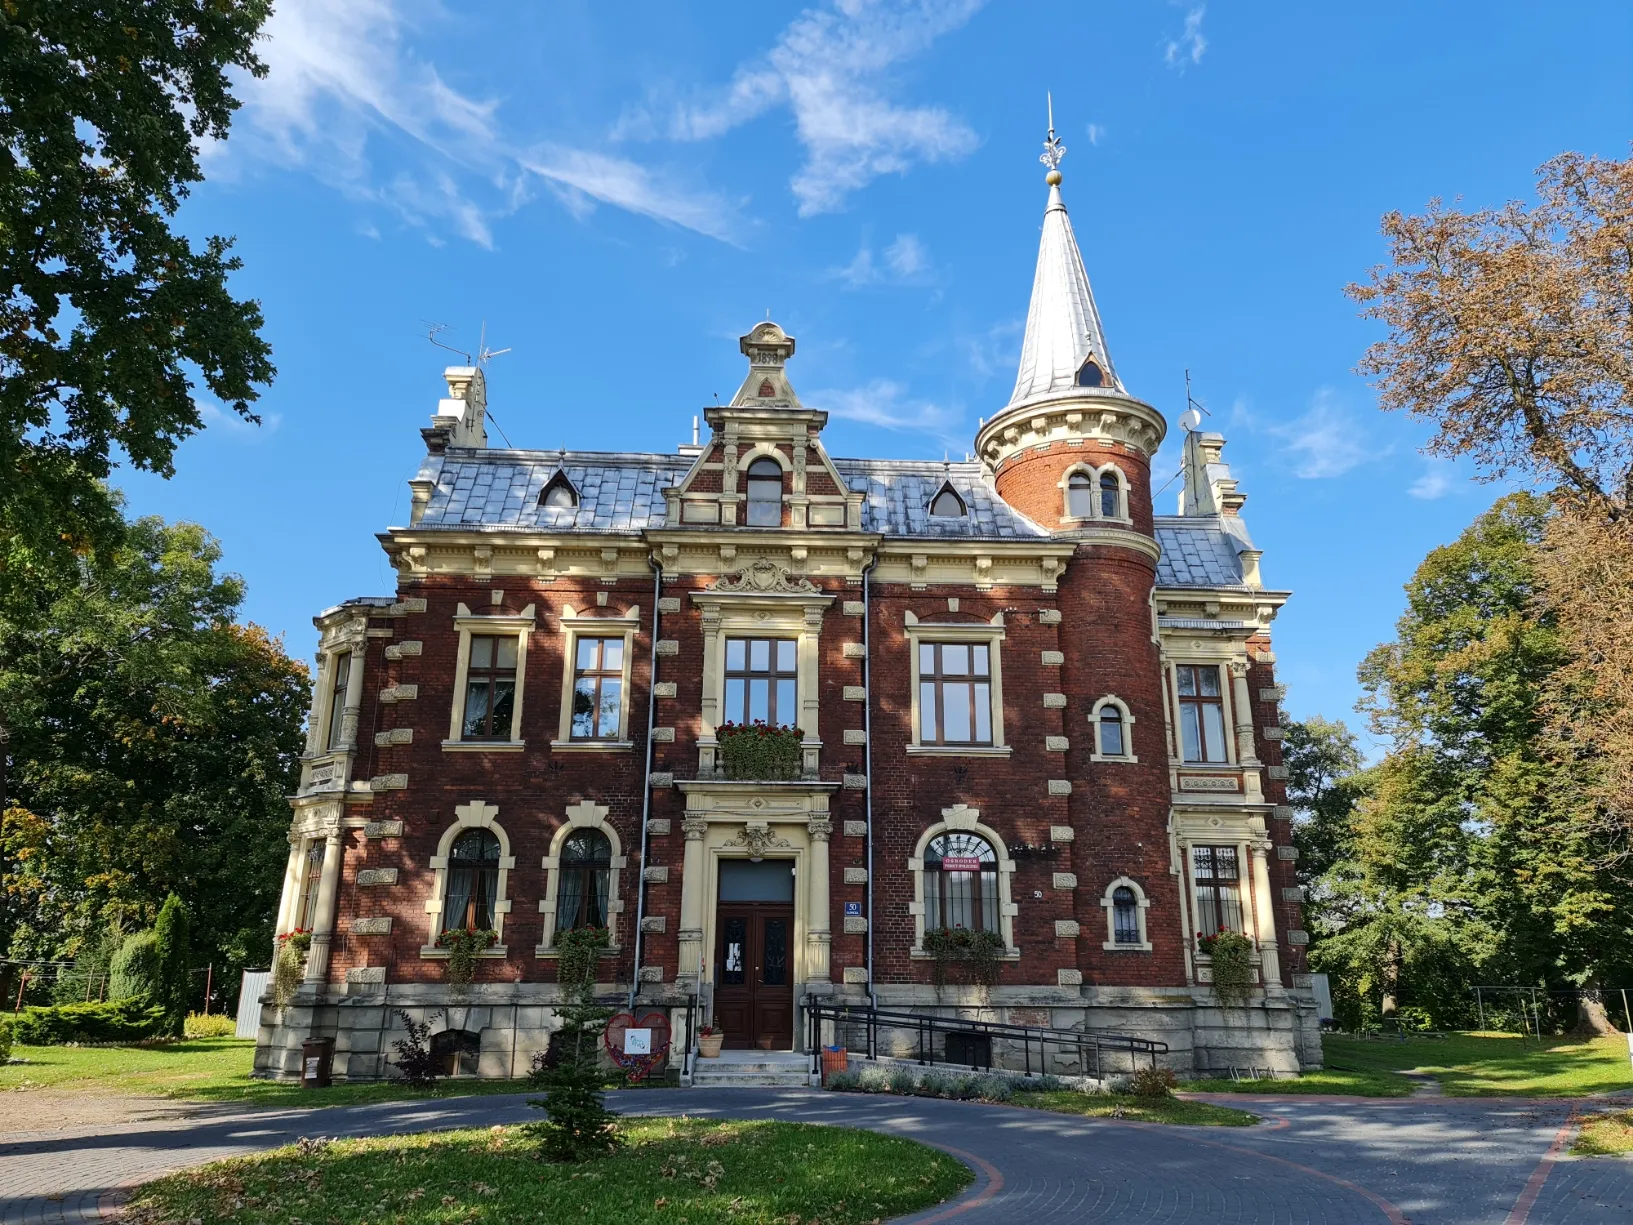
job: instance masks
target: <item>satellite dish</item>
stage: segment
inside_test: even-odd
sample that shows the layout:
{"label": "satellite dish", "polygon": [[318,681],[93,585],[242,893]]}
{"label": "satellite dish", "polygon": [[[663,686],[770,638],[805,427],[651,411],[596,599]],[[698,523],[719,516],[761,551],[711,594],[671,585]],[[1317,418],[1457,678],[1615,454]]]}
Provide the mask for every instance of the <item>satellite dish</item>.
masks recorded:
{"label": "satellite dish", "polygon": [[1180,417],[1180,425],[1187,432],[1193,432],[1198,429],[1202,421],[1202,415],[1194,408],[1190,408]]}

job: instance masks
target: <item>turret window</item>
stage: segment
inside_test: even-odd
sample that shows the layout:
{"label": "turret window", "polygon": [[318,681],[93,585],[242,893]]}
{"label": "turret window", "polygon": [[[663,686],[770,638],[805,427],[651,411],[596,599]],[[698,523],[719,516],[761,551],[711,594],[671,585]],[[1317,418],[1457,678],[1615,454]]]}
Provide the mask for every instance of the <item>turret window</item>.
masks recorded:
{"label": "turret window", "polygon": [[1090,387],[1101,387],[1104,383],[1104,373],[1094,359],[1090,358],[1083,363],[1078,372],[1076,381],[1079,386]]}
{"label": "turret window", "polygon": [[1107,705],[1101,709],[1098,722],[1099,736],[1099,750],[1102,756],[1121,756],[1125,754],[1125,733],[1121,709],[1115,706]]}
{"label": "turret window", "polygon": [[1093,512],[1093,489],[1089,476],[1081,471],[1075,471],[1069,476],[1067,486],[1067,518],[1089,518]]}
{"label": "turret window", "polygon": [[1100,498],[1100,515],[1105,518],[1120,518],[1120,500],[1121,490],[1120,483],[1115,473],[1106,470],[1099,478]]}
{"label": "turret window", "polygon": [[1118,886],[1112,893],[1113,911],[1114,943],[1121,945],[1134,945],[1142,942],[1139,926],[1137,900],[1133,890],[1126,886]]}
{"label": "turret window", "polygon": [[775,459],[761,458],[752,462],[747,469],[747,525],[780,527],[782,519],[782,468]]}

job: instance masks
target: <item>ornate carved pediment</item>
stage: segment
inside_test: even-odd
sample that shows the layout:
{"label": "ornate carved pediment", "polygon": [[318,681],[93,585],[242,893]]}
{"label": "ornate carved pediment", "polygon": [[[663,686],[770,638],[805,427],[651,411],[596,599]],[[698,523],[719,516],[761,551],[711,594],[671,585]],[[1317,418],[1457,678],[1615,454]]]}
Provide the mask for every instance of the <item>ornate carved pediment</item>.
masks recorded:
{"label": "ornate carved pediment", "polygon": [[794,577],[789,567],[781,565],[771,559],[762,557],[718,579],[710,589],[725,592],[817,594],[819,589],[807,579]]}
{"label": "ornate carved pediment", "polygon": [[793,849],[792,843],[787,839],[772,832],[766,822],[751,821],[746,824],[741,834],[723,843],[724,846],[739,846],[747,848],[751,859],[756,860],[762,859],[768,849]]}

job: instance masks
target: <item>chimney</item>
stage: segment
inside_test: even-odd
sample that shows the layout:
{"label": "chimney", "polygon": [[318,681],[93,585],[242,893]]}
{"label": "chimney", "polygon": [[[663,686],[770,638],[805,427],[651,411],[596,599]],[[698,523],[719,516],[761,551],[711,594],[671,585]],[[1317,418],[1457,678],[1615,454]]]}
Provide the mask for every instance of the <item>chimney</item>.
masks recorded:
{"label": "chimney", "polygon": [[438,455],[449,447],[466,448],[483,448],[487,446],[485,423],[486,396],[484,372],[478,366],[450,366],[445,369],[444,376],[448,389],[448,398],[440,399],[437,411],[432,417],[432,425],[421,430],[429,452]]}

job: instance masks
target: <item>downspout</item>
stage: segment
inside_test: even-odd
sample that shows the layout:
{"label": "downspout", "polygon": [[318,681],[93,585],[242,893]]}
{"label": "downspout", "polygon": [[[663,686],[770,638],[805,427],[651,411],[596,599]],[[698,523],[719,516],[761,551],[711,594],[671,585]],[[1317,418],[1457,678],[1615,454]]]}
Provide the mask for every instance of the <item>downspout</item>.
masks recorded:
{"label": "downspout", "polygon": [[871,724],[870,575],[876,561],[876,555],[862,570],[863,604],[863,632],[864,744],[865,807],[867,858],[867,904],[866,961],[870,1006],[876,1010],[878,1006],[874,980],[874,879],[875,875],[873,817],[873,796],[871,772],[872,750]]}
{"label": "downspout", "polygon": [[639,871],[637,879],[637,907],[633,939],[634,957],[628,1008],[633,1011],[639,989],[641,961],[644,939],[643,925],[644,921],[646,870],[649,847],[649,824],[651,801],[651,783],[654,749],[653,728],[655,717],[657,653],[660,628],[660,603],[663,577],[662,563],[649,554],[649,563],[654,571],[653,608],[653,625],[648,687],[648,715],[645,732],[646,748],[643,776]]}

